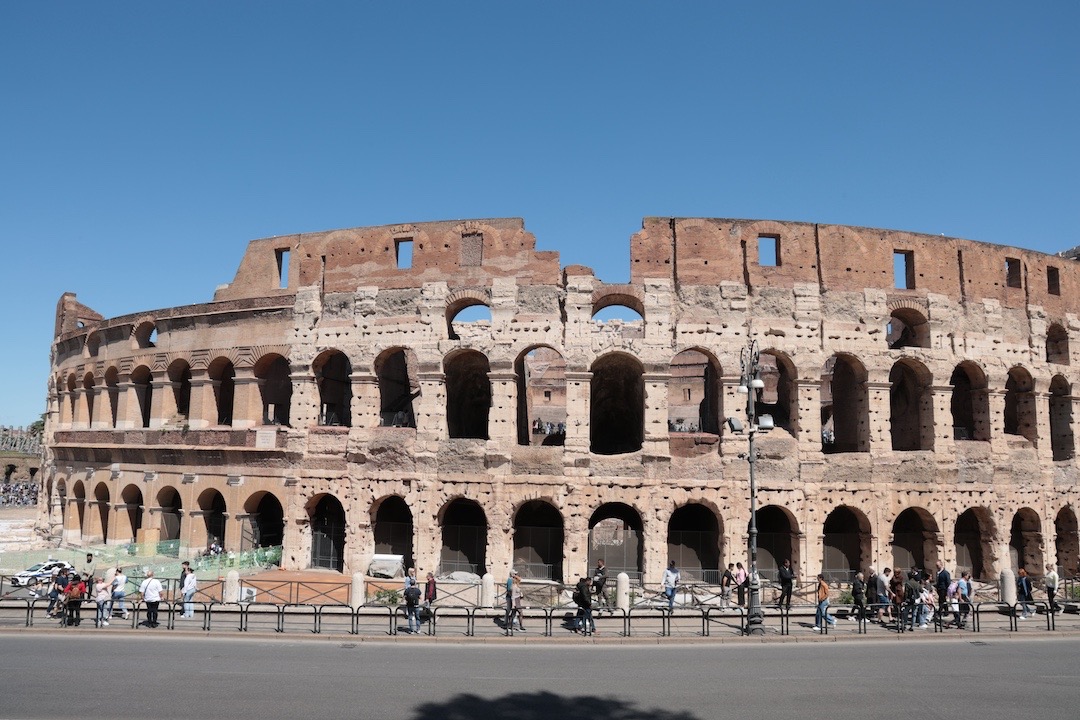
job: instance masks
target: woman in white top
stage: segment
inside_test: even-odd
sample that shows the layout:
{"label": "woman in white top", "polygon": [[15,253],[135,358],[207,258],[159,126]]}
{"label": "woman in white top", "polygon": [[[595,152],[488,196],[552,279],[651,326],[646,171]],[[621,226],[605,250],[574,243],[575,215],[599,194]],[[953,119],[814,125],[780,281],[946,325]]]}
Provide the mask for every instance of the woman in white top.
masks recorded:
{"label": "woman in white top", "polygon": [[163,590],[161,582],[155,578],[152,570],[148,570],[145,578],[140,586],[140,593],[146,606],[147,617],[144,623],[147,627],[155,628],[158,627],[158,610]]}

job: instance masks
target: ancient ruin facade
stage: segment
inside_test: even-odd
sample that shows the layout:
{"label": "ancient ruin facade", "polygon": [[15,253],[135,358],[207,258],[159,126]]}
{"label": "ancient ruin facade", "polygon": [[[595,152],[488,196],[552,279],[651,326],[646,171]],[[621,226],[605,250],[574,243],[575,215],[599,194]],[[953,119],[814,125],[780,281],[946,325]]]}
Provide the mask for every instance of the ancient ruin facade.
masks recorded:
{"label": "ancient ruin facade", "polygon": [[[251,242],[232,283],[217,289],[213,301],[106,319],[65,293],[57,306],[40,522],[74,543],[178,540],[183,554],[197,553],[215,538],[229,549],[282,544],[284,567],[364,572],[375,553],[397,553],[422,570],[505,573],[511,564],[533,577],[567,581],[603,556],[612,569],[655,583],[670,558],[690,577],[713,581],[726,562],[745,561],[749,519],[747,436],[730,431],[727,418],[745,420],[748,396],[777,427],[757,436],[759,562],[766,578],[788,557],[806,578],[822,570],[839,579],[869,565],[932,565],[937,559],[986,579],[1022,565],[1037,575],[1048,561],[1076,573],[1078,478],[1072,338],[1077,337],[1080,263],[1063,257],[964,240],[846,226],[750,220],[647,218],[631,242],[631,280],[625,284],[603,283],[588,267],[560,265],[516,219],[410,224],[267,238]],[[759,348],[762,390],[740,395],[747,346]],[[627,307],[635,319],[600,321],[595,316],[611,306]]]}

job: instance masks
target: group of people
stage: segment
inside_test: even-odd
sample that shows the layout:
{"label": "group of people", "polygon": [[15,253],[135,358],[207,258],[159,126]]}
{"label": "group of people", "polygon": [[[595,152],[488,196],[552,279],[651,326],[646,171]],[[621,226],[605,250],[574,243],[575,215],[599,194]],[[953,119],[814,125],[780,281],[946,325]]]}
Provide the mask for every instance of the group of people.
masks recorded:
{"label": "group of people", "polygon": [[406,574],[403,591],[407,621],[407,627],[405,632],[412,634],[419,633],[421,626],[421,619],[422,610],[430,610],[431,604],[437,600],[437,585],[433,572],[428,572],[423,590],[421,591],[417,577],[417,572],[415,568],[409,568]]}
{"label": "group of people", "polygon": [[28,480],[0,483],[0,506],[11,507],[29,507],[37,504],[38,496],[38,483]]}

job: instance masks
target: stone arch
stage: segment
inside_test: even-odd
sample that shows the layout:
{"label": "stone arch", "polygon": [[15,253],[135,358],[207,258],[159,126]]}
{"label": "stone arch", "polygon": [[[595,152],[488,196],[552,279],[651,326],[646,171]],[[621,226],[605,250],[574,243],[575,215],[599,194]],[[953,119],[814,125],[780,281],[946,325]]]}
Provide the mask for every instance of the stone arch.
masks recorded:
{"label": "stone arch", "polygon": [[183,509],[182,500],[178,491],[174,487],[167,485],[160,489],[157,494],[156,499],[160,514],[160,540],[165,541],[178,541],[181,536],[181,521]]}
{"label": "stone arch", "polygon": [[956,572],[970,571],[975,580],[993,580],[996,575],[995,540],[996,532],[991,511],[985,507],[973,507],[967,509],[958,516],[954,526],[954,545],[956,561]]}
{"label": "stone arch", "polygon": [[346,546],[346,515],[343,505],[337,497],[329,493],[317,494],[309,500],[306,506],[311,530],[311,546],[310,567],[327,569],[339,572],[344,572],[344,558]]}
{"label": "stone arch", "polygon": [[1080,574],[1080,533],[1078,533],[1078,524],[1077,515],[1072,505],[1065,505],[1057,514],[1055,518],[1055,537],[1056,563],[1066,577],[1075,577]]}
{"label": "stone arch", "polygon": [[448,354],[444,360],[446,399],[446,415],[449,438],[489,439],[489,414],[492,401],[492,391],[489,377],[490,365],[488,357],[476,350],[464,350]]}
{"label": "stone arch", "polygon": [[99,330],[94,330],[87,334],[84,347],[84,358],[94,358],[99,355],[100,347],[103,337],[103,333]]}
{"label": "stone arch", "polygon": [[592,317],[604,309],[611,306],[621,305],[631,309],[644,319],[646,315],[642,288],[632,285],[609,285],[594,290],[592,297]]}
{"label": "stone arch", "polygon": [[104,377],[111,421],[110,426],[115,428],[118,420],[119,400],[120,395],[119,380],[119,370],[114,366],[110,366],[105,370]]}
{"label": "stone arch", "polygon": [[490,313],[491,303],[490,295],[486,290],[473,288],[464,288],[453,292],[447,298],[445,314],[448,336],[452,341],[461,339],[458,330],[455,326],[455,319],[460,313],[468,308],[476,306],[485,306]]}
{"label": "stone arch", "polygon": [[952,389],[950,401],[954,440],[990,441],[990,422],[989,397],[986,374],[977,363],[970,361],[963,361],[955,367],[950,378]]}
{"label": "stone arch", "polygon": [[1073,426],[1073,399],[1071,393],[1071,385],[1065,377],[1059,374],[1053,377],[1050,384],[1048,402],[1050,433],[1053,460],[1058,461],[1071,460],[1075,453],[1075,440]]}
{"label": "stone arch", "polygon": [[410,349],[399,347],[391,347],[381,352],[374,361],[374,370],[378,381],[380,400],[380,426],[416,428],[414,401],[421,393],[418,377],[418,361],[414,352]]}
{"label": "stone arch", "polygon": [[76,508],[77,529],[79,534],[79,542],[81,543],[86,536],[86,509],[87,501],[85,483],[81,480],[76,480],[72,485],[72,495]]}
{"label": "stone arch", "polygon": [[144,349],[156,347],[156,325],[153,319],[145,318],[133,325],[131,336],[131,341],[132,349]]}
{"label": "stone arch", "polygon": [[594,511],[589,521],[589,534],[588,567],[595,567],[598,559],[604,559],[610,576],[613,577],[621,572],[626,572],[633,582],[641,582],[644,570],[644,540],[643,523],[640,513],[632,506],[619,502],[609,502],[601,505]]}
{"label": "stone arch", "polygon": [[1051,323],[1047,329],[1045,355],[1046,363],[1065,365],[1070,365],[1070,352],[1068,332],[1064,326],[1058,323]]}
{"label": "stone arch", "polygon": [[760,392],[756,404],[756,416],[768,415],[773,418],[774,426],[785,430],[796,437],[799,427],[798,392],[797,388],[798,374],[797,368],[787,354],[774,348],[768,348],[759,353],[760,376],[765,386]]}
{"label": "stone arch", "polygon": [[771,580],[776,580],[778,576],[778,569],[785,559],[790,559],[793,567],[800,567],[799,529],[797,520],[789,509],[776,505],[768,505],[758,509],[756,513],[757,537],[757,564],[759,576]]}
{"label": "stone arch", "polygon": [[145,365],[140,365],[131,372],[130,378],[136,397],[138,408],[138,427],[149,428],[151,421],[152,400],[153,392],[152,373],[149,367]]}
{"label": "stone arch", "polygon": [[94,495],[95,507],[97,514],[101,532],[100,541],[103,545],[108,542],[109,538],[110,525],[109,521],[111,512],[110,493],[108,485],[103,482],[99,482],[94,490]]}
{"label": "stone arch", "polygon": [[176,359],[167,367],[167,376],[172,387],[173,397],[177,415],[182,416],[185,420],[189,418],[190,410],[191,393],[192,389],[191,384],[192,375],[190,365],[185,359]]}
{"label": "stone arch", "polygon": [[1030,373],[1021,366],[1015,366],[1009,370],[1006,385],[1006,390],[1004,410],[1004,432],[1009,435],[1021,436],[1034,444],[1037,440],[1037,425],[1034,386],[1034,382]]}
{"label": "stone arch", "polygon": [[890,372],[890,433],[893,451],[932,450],[934,443],[933,399],[931,393],[932,375],[923,364],[910,358],[902,358],[895,363]]}
{"label": "stone arch", "polygon": [[121,500],[124,506],[124,513],[118,516],[118,520],[121,521],[121,527],[115,535],[127,539],[129,538],[131,542],[139,542],[139,534],[143,526],[143,520],[144,502],[142,490],[135,484],[128,484],[121,492]]}
{"label": "stone arch", "polygon": [[241,550],[282,546],[284,542],[284,509],[281,502],[273,492],[259,491],[249,496],[243,506],[245,515],[242,519],[241,528]]}
{"label": "stone arch", "polygon": [[453,572],[466,572],[482,576],[487,572],[486,562],[488,523],[484,510],[477,502],[460,496],[447,502],[439,512],[442,542],[440,554],[440,574],[444,575]]}
{"label": "stone arch", "polygon": [[515,368],[517,387],[517,437],[519,445],[561,446],[565,443],[567,413],[566,408],[566,362],[561,353],[547,345],[533,345],[524,349],[515,359]]}
{"label": "stone arch", "polygon": [[1022,507],[1012,516],[1009,546],[1011,566],[1014,572],[1021,568],[1027,569],[1029,573],[1035,576],[1041,576],[1044,564],[1043,557],[1041,525],[1041,520],[1037,512],[1029,507]]}
{"label": "stone arch", "polygon": [[563,571],[564,523],[562,515],[555,505],[545,499],[535,499],[523,502],[514,514],[513,525],[513,568],[526,578],[563,581]]}
{"label": "stone arch", "polygon": [[68,418],[68,422],[73,424],[77,415],[78,393],[77,395],[78,385],[78,379],[75,372],[71,372],[68,376],[66,382],[66,387],[69,399]]}
{"label": "stone arch", "polygon": [[938,528],[936,520],[928,511],[920,507],[908,507],[898,514],[892,526],[892,563],[895,571],[899,572],[907,568],[932,568],[938,558],[937,544],[938,536]]}
{"label": "stone arch", "polygon": [[719,439],[724,416],[721,366],[713,353],[702,348],[692,347],[675,354],[670,363],[670,378],[668,382],[668,415],[669,449],[673,455],[688,456],[718,450],[718,442],[714,449],[711,443],[702,441],[702,435],[708,440]]}
{"label": "stone arch", "polygon": [[414,567],[414,524],[413,515],[406,501],[398,495],[388,495],[376,501],[371,508],[371,518],[376,553],[402,555],[404,567]]}
{"label": "stone arch", "polygon": [[909,303],[890,303],[890,317],[886,327],[886,338],[889,349],[898,349],[908,347],[930,348],[930,343],[929,325],[925,315],[925,309],[917,304]]}
{"label": "stone arch", "polygon": [[351,410],[352,388],[351,383],[352,365],[347,355],[336,349],[327,349],[318,355],[312,363],[312,368],[319,391],[320,403],[319,425],[351,427]]}
{"label": "stone arch", "polygon": [[829,582],[850,582],[860,569],[872,565],[871,538],[871,530],[868,518],[861,510],[847,505],[841,505],[834,508],[827,517],[823,525],[823,557],[822,572]]}
{"label": "stone arch", "polygon": [[216,409],[216,424],[220,426],[231,426],[233,422],[235,391],[235,366],[231,359],[220,355],[210,363],[207,369],[207,375],[212,382]]}
{"label": "stone arch", "polygon": [[864,365],[854,355],[839,353],[829,358],[824,367],[822,376],[821,401],[822,451],[828,453],[853,452],[869,452],[869,408],[867,382],[868,375]]}
{"label": "stone arch", "polygon": [[673,512],[668,522],[667,535],[667,558],[675,561],[685,581],[695,580],[711,584],[719,584],[723,566],[724,550],[722,521],[713,509],[701,503],[692,502],[680,506]]}
{"label": "stone arch", "polygon": [[221,492],[213,488],[208,488],[201,493],[197,500],[197,505],[202,516],[204,536],[192,538],[192,546],[208,548],[214,544],[224,547],[226,526],[227,510],[226,502]]}
{"label": "stone arch", "polygon": [[601,356],[592,365],[590,412],[590,449],[592,453],[606,455],[634,452],[641,450],[644,438],[644,368],[638,359],[628,354],[616,352]]}
{"label": "stone arch", "polygon": [[92,427],[95,413],[95,400],[96,396],[95,389],[95,378],[93,372],[87,372],[83,377],[81,386],[83,391],[86,413],[86,421],[87,427]]}
{"label": "stone arch", "polygon": [[282,355],[276,352],[263,355],[253,365],[253,375],[257,377],[261,403],[261,424],[290,427],[291,405],[293,386],[289,361]]}

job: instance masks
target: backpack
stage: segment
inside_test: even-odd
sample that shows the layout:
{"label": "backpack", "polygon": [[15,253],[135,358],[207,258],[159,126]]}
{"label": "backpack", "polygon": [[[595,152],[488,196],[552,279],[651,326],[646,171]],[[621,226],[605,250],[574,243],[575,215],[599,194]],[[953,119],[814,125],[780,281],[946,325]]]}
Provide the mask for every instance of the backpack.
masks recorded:
{"label": "backpack", "polygon": [[421,594],[419,587],[416,585],[411,585],[405,589],[404,594],[406,604],[411,606],[415,605],[419,602]]}
{"label": "backpack", "polygon": [[572,600],[575,604],[580,606],[584,604],[584,598],[579,588],[573,591]]}

